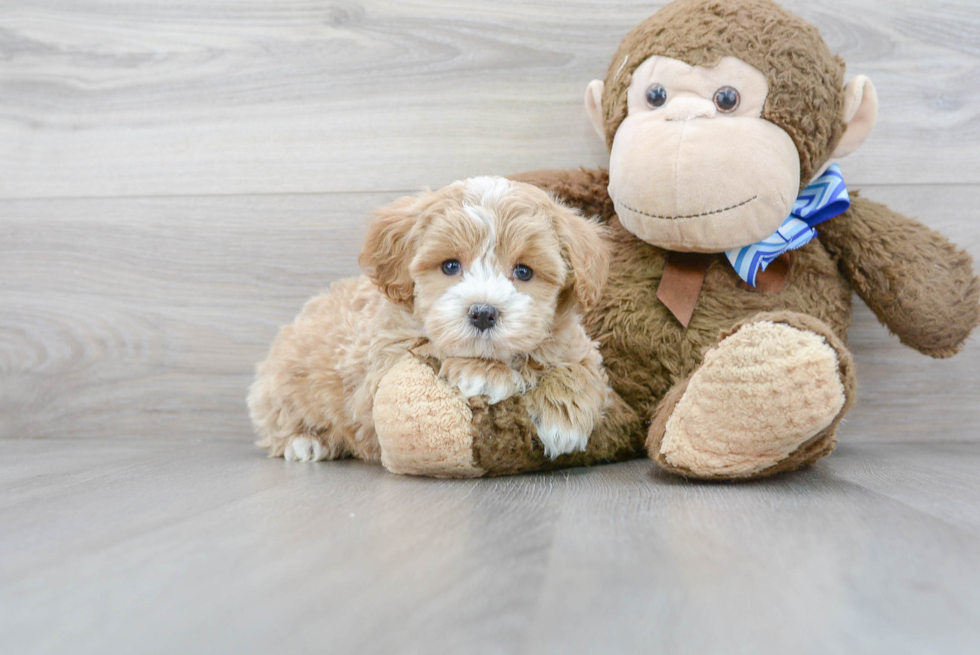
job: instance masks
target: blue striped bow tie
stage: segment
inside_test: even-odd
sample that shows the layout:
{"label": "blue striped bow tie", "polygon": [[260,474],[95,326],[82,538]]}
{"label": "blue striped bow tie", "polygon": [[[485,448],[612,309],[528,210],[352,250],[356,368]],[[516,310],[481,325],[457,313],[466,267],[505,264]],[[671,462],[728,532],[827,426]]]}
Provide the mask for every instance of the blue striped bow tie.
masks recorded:
{"label": "blue striped bow tie", "polygon": [[817,234],[813,227],[843,213],[850,207],[849,196],[839,166],[834,163],[800,194],[790,215],[773,235],[759,242],[742,248],[726,251],[726,255],[741,279],[755,288],[758,273],[765,270],[771,262],[787,251],[797,249],[809,243]]}

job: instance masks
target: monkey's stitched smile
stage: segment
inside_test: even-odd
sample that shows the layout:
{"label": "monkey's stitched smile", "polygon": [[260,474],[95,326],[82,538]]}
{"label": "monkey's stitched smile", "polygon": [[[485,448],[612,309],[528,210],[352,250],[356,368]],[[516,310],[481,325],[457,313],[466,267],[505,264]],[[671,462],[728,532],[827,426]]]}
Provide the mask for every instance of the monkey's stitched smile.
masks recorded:
{"label": "monkey's stitched smile", "polygon": [[632,212],[656,219],[668,220],[691,219],[714,215],[730,211],[745,206],[758,199],[757,195],[744,201],[728,207],[690,215],[671,216],[657,215],[633,208],[626,204],[614,199],[614,202]]}

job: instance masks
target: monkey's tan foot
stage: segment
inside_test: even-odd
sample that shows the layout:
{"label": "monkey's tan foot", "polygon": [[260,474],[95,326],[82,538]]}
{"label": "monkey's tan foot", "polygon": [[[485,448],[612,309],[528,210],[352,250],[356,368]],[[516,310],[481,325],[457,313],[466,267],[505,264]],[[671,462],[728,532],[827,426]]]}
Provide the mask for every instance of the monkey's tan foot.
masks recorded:
{"label": "monkey's tan foot", "polygon": [[459,393],[438,377],[431,365],[413,356],[408,356],[395,365],[382,379],[375,397],[373,414],[384,467],[393,473],[439,477],[467,478],[481,476],[486,472],[475,464],[473,452],[473,415],[469,405]]}
{"label": "monkey's tan foot", "polygon": [[679,384],[661,401],[650,429],[647,445],[650,456],[667,470],[691,477],[707,479],[740,479],[760,477],[801,467],[831,453],[836,443],[836,427],[854,399],[853,365],[849,352],[827,326],[813,317],[788,312],[760,315],[738,326],[707,353],[701,366],[687,381]]}

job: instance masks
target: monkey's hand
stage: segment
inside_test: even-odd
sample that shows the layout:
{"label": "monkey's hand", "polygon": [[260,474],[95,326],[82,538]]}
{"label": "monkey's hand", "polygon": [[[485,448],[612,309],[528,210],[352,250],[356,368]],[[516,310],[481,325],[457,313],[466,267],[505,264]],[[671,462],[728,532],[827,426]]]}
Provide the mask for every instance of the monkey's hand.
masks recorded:
{"label": "monkey's hand", "polygon": [[512,396],[522,394],[534,383],[531,379],[500,361],[474,358],[463,358],[451,357],[442,361],[439,376],[458,389],[465,398],[484,396],[488,398],[489,404],[494,405]]}
{"label": "monkey's hand", "polygon": [[840,258],[840,269],[850,284],[883,323],[906,345],[935,358],[950,357],[959,351],[972,330],[980,323],[980,282],[974,274],[970,255],[950,242],[947,238],[917,221],[897,213],[880,204],[858,197],[852,192],[852,205],[848,212],[817,227],[820,240],[829,251]]}

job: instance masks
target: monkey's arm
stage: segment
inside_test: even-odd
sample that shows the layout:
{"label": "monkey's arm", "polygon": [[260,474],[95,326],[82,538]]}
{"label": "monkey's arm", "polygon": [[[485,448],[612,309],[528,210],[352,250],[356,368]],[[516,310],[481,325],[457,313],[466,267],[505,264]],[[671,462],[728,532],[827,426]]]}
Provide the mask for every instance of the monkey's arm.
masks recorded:
{"label": "monkey's arm", "polygon": [[380,447],[382,464],[393,473],[446,477],[471,477],[504,475],[574,466],[582,466],[642,457],[645,452],[646,428],[641,419],[618,395],[612,393],[612,403],[590,436],[585,451],[566,454],[553,459],[547,456],[523,397],[514,396],[491,406],[485,397],[477,396],[466,400],[437,375],[441,363],[431,358],[409,354],[392,367],[380,382],[374,401],[373,417]]}
{"label": "monkey's arm", "polygon": [[828,250],[839,258],[839,266],[848,281],[881,321],[906,345],[935,358],[950,357],[958,352],[974,327],[980,324],[980,282],[973,273],[971,256],[939,233],[882,205],[853,195],[849,212],[818,226],[820,240]]}
{"label": "monkey's arm", "polygon": [[608,171],[600,169],[589,169],[581,168],[568,170],[545,170],[533,171],[510,176],[513,180],[532,184],[553,194],[565,204],[578,209],[587,217],[596,216],[607,222],[616,212],[607,191],[609,180]]}

